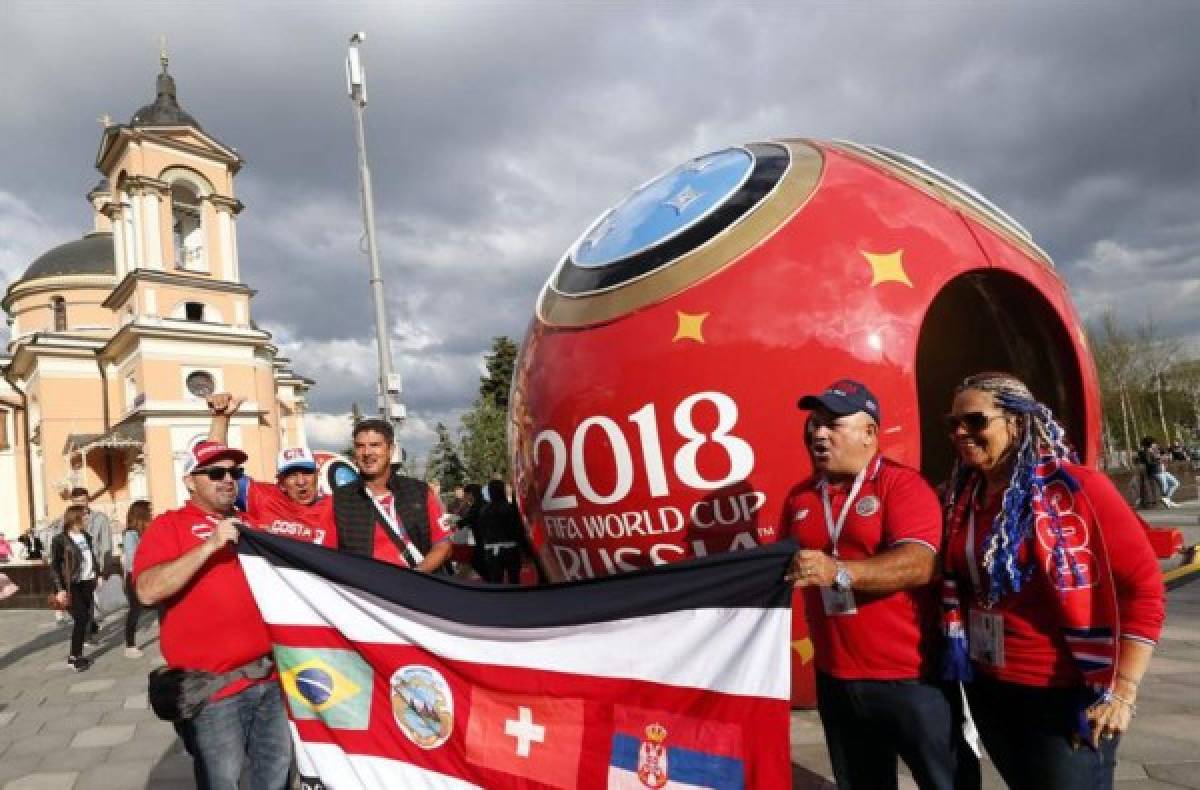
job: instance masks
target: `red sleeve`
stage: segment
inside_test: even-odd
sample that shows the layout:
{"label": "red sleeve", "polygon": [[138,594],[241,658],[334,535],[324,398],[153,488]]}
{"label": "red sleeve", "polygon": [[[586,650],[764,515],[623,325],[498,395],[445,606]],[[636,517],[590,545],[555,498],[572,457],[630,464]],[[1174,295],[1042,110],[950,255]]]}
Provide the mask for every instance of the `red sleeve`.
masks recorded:
{"label": "red sleeve", "polygon": [[152,520],[141,537],[135,556],[132,576],[135,586],[141,573],[150,568],[176,559],[183,554],[170,514],[163,514]]}
{"label": "red sleeve", "polygon": [[908,543],[916,543],[925,546],[936,553],[940,550],[943,535],[941,510],[936,494],[919,473],[906,467],[893,467],[884,471],[891,477],[883,496],[883,540],[887,547]]}
{"label": "red sleeve", "polygon": [[1154,643],[1159,639],[1165,618],[1165,590],[1158,562],[1142,524],[1106,475],[1089,469],[1072,469],[1083,486],[1103,538],[1104,546],[1115,581],[1122,636]]}
{"label": "red sleeve", "polygon": [[246,515],[253,519],[262,519],[262,514],[263,486],[267,484],[249,478],[246,491],[246,507],[245,511]]}
{"label": "red sleeve", "polygon": [[453,531],[446,526],[443,519],[444,511],[443,506],[438,496],[427,485],[427,500],[426,504],[430,533],[430,545],[433,546],[450,539]]}
{"label": "red sleeve", "polygon": [[794,522],[794,518],[796,510],[796,501],[802,488],[802,484],[798,484],[790,489],[784,500],[780,516],[779,526],[777,531],[779,540],[789,537],[796,538],[797,536],[793,534]]}
{"label": "red sleeve", "polygon": [[321,497],[313,506],[315,512],[314,527],[317,531],[317,543],[327,548],[338,549],[337,531],[333,516],[332,495]]}

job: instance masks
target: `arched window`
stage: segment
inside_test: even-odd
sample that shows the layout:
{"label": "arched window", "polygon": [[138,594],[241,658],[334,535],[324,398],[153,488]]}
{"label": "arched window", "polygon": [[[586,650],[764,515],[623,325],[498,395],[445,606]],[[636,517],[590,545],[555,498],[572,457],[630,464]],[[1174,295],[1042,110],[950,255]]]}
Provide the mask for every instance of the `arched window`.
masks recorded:
{"label": "arched window", "polygon": [[67,320],[65,299],[60,296],[56,296],[51,299],[51,305],[53,316],[53,323],[54,331],[59,332],[67,331]]}
{"label": "arched window", "polygon": [[176,267],[180,269],[205,271],[206,267],[204,256],[203,230],[201,220],[201,206],[198,193],[193,186],[183,181],[175,181],[171,186],[172,222],[175,262]]}

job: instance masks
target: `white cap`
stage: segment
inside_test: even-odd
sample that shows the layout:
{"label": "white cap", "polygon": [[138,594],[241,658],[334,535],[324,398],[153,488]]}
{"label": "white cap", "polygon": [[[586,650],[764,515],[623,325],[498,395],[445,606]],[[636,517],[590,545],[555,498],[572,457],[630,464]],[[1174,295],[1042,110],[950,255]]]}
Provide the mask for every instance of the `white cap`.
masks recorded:
{"label": "white cap", "polygon": [[313,472],[317,472],[317,464],[311,451],[306,447],[296,447],[283,449],[277,456],[277,476],[294,470],[301,469]]}

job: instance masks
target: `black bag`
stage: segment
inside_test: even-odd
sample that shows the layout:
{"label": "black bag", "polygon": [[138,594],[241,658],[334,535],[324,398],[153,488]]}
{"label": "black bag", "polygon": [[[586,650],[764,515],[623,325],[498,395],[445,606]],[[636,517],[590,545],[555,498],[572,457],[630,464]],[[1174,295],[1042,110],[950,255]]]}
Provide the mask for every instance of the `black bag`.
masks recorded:
{"label": "black bag", "polygon": [[211,697],[231,682],[243,678],[259,680],[268,676],[274,668],[270,656],[264,656],[227,673],[219,674],[198,670],[158,667],[149,673],[147,695],[149,704],[157,717],[165,721],[176,723],[190,720],[199,714]]}

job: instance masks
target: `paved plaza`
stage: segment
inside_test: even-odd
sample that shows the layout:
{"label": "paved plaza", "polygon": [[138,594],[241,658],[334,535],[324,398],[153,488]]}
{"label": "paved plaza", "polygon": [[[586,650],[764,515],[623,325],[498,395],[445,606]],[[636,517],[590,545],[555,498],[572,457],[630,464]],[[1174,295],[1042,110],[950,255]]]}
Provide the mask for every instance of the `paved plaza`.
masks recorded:
{"label": "paved plaza", "polygon": [[[90,651],[97,661],[89,671],[78,674],[65,665],[69,628],[55,626],[50,611],[0,610],[0,790],[117,790],[123,788],[192,788],[189,760],[170,725],[157,720],[145,702],[146,673],[158,662],[157,626],[147,614],[138,638],[146,657],[131,660],[124,657],[121,615],[105,623],[100,647]],[[1124,790],[1159,788],[1200,788],[1200,585],[1198,581],[1168,594],[1168,625],[1139,695],[1139,716],[1119,752],[1118,787]],[[831,788],[829,765],[816,713],[793,713],[792,742],[795,788]],[[1191,505],[1178,511],[1145,513],[1151,523],[1185,524],[1188,544],[1200,542],[1199,507]],[[1002,787],[989,766],[987,787]]]}

